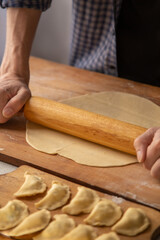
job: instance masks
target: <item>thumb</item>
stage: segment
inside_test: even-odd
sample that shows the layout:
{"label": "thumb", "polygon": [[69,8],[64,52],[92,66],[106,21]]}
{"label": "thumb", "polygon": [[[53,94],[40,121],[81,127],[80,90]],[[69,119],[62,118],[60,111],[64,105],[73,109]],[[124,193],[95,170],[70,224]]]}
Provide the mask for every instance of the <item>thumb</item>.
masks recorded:
{"label": "thumb", "polygon": [[25,90],[24,88],[24,90],[20,90],[14,97],[9,100],[9,101],[3,109],[2,113],[3,117],[7,118],[11,118],[13,116],[22,108],[25,103],[29,98],[30,96],[30,92]]}
{"label": "thumb", "polygon": [[[6,106],[8,107],[5,106],[4,110],[3,108],[2,114],[4,118],[8,118],[12,117],[15,113],[14,108],[13,110],[12,106]],[[6,105],[10,105],[12,104],[8,104]]]}

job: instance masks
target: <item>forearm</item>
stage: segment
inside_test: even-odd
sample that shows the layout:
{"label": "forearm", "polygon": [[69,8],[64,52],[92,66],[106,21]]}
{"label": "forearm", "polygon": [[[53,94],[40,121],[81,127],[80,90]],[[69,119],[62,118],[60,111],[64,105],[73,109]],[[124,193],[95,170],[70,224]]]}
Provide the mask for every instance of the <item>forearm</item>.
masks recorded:
{"label": "forearm", "polygon": [[28,87],[29,75],[29,57],[33,40],[39,19],[41,14],[40,10],[31,9],[23,8],[8,8],[7,13],[7,20],[6,43],[5,50],[3,59],[0,70],[0,123],[4,123],[18,112],[29,98],[31,94]]}
{"label": "forearm", "polygon": [[7,11],[7,24],[6,39],[6,43],[4,55],[1,67],[1,77],[3,74],[3,78],[7,78],[11,76],[14,77],[14,76],[18,77],[23,80],[23,81],[28,82],[29,78],[29,57],[33,40],[38,23],[41,13],[41,11],[39,10],[23,8],[8,8]]}

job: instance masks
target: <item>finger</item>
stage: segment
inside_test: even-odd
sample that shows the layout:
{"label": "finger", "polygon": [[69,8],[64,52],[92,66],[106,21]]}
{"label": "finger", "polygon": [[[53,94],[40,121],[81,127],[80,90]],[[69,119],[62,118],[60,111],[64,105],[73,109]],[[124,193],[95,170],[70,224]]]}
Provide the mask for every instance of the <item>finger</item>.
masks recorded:
{"label": "finger", "polygon": [[150,145],[147,150],[146,158],[144,164],[146,168],[150,170],[160,156],[160,130],[157,130],[155,134],[151,144]]}
{"label": "finger", "polygon": [[139,137],[135,139],[134,144],[135,149],[137,154],[137,158],[139,162],[144,162],[145,158],[146,158],[146,154],[148,146],[150,145],[153,139],[155,130],[154,128],[151,128],[149,129],[143,134],[139,136]]}
{"label": "finger", "polygon": [[30,96],[30,91],[28,89],[22,88],[24,89],[19,90],[17,94],[18,95],[16,95],[12,98],[10,100],[6,105],[3,110],[2,113],[5,119],[6,118],[10,118],[16,114],[23,106],[29,98]]}
{"label": "finger", "polygon": [[160,158],[159,158],[152,167],[151,170],[151,176],[152,176],[160,180]]}
{"label": "finger", "polygon": [[7,119],[9,118],[5,118],[2,113],[2,111],[4,107],[8,101],[8,98],[7,98],[4,90],[0,89],[0,123],[4,123],[9,120]]}

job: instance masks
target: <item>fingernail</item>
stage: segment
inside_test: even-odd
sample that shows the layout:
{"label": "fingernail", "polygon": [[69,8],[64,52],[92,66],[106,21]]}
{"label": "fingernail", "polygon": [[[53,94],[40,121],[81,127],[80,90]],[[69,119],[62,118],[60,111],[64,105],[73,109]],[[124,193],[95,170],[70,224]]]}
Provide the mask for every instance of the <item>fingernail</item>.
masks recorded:
{"label": "fingernail", "polygon": [[140,150],[138,151],[137,152],[137,158],[138,162],[142,162],[142,154]]}
{"label": "fingernail", "polygon": [[7,118],[11,117],[13,114],[13,110],[10,108],[6,108],[5,110],[4,108],[3,115],[6,119]]}

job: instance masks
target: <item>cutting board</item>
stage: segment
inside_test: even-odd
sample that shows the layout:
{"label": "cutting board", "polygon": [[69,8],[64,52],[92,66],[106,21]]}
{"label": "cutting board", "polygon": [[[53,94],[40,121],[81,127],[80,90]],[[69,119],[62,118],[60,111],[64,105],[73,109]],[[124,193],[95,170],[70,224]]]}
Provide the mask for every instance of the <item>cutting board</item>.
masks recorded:
{"label": "cutting board", "polygon": [[144,169],[142,165],[138,164],[138,163],[127,166],[121,167],[103,168],[93,167],[81,165],[69,159],[56,155],[51,155],[40,152],[34,149],[26,143],[25,138],[25,121],[23,117],[16,117],[6,124],[0,127],[0,160],[10,163],[14,165],[19,166],[23,164],[28,164],[44,170],[51,173],[55,174],[79,183],[83,182],[87,186],[94,187],[100,191],[107,193],[111,193],[115,195],[124,197],[131,200],[142,203],[157,209],[160,209],[160,181],[151,177],[148,170]]}
{"label": "cutting board", "polygon": [[[12,195],[20,188],[24,181],[24,174],[27,170],[29,173],[36,174],[42,177],[47,185],[48,189],[51,187],[51,182],[54,180],[59,181],[66,184],[70,187],[72,195],[71,198],[73,198],[77,192],[77,188],[79,185],[63,179],[55,176],[55,175],[44,172],[28,166],[23,165],[12,172],[7,174],[3,175],[0,176],[0,194],[1,192],[0,201],[0,205],[3,206],[10,200],[16,198]],[[146,213],[150,219],[151,223],[152,223],[150,228],[143,233],[142,233],[135,237],[126,237],[121,235],[120,238],[121,240],[130,239],[143,240],[147,240],[151,239],[152,233],[156,230],[159,225],[160,213],[156,210],[128,201],[124,200],[125,199],[115,197],[111,195],[101,193],[97,191],[98,195],[105,198],[110,199],[118,204],[122,209],[124,213],[126,209],[130,207],[139,207],[143,209]],[[40,200],[45,194],[46,193],[38,195],[36,196],[38,197],[31,197],[19,198],[27,204],[31,213],[36,211],[36,209],[34,205],[34,203]],[[82,214],[79,216],[75,216],[73,217],[75,220],[77,224],[82,223],[83,223],[83,219],[88,215],[86,214]],[[98,234],[99,235],[110,231],[110,227],[103,227],[99,228],[95,228]],[[53,217],[55,215],[53,214],[58,214],[62,213],[60,208],[59,210],[51,211]],[[4,239],[1,236],[0,237],[0,239]]]}
{"label": "cutting board", "polygon": [[[27,164],[57,175],[58,176],[62,176],[75,182],[82,183],[88,186],[93,187],[102,192],[109,193],[139,202],[154,208],[160,209],[160,181],[154,179],[150,176],[149,171],[145,169],[139,164],[133,164],[128,166],[120,167],[102,168],[86,166],[78,164],[69,159],[64,158],[57,155],[53,156],[39,152],[28,145],[25,140],[25,119],[23,117],[16,117],[7,123],[0,126],[0,160],[19,166],[23,164]],[[36,58],[31,58],[31,80],[30,85],[33,95],[49,98],[54,100],[58,100],[67,98],[92,92],[97,92],[109,90],[127,92],[145,97],[153,101],[158,104],[160,104],[160,88],[155,87],[133,82],[128,80],[105,75],[76,68]]]}

